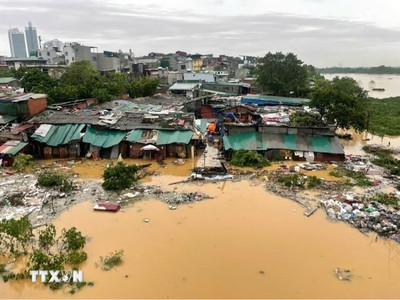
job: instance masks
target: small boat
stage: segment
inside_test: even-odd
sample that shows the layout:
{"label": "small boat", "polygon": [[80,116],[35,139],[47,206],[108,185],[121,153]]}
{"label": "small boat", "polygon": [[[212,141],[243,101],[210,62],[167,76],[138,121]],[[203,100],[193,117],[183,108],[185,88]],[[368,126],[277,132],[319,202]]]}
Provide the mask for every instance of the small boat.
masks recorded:
{"label": "small boat", "polygon": [[372,88],[372,91],[385,91],[385,89],[383,88]]}
{"label": "small boat", "polygon": [[119,204],[105,203],[97,203],[93,208],[94,210],[101,211],[110,211],[114,212],[118,211],[121,207]]}

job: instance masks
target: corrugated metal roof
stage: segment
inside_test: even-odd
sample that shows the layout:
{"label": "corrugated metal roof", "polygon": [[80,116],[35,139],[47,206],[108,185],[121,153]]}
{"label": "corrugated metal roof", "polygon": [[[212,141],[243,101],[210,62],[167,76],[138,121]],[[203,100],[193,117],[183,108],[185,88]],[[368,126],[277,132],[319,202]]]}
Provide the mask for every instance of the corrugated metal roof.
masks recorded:
{"label": "corrugated metal roof", "polygon": [[126,139],[127,141],[132,142],[139,142],[142,138],[143,130],[139,129],[135,129],[137,130],[132,130],[128,135]]}
{"label": "corrugated metal roof", "polygon": [[83,142],[92,144],[94,146],[100,147],[107,148],[111,147],[120,143],[127,133],[126,131],[108,130],[97,130],[91,127],[88,127],[85,134],[83,138]]}
{"label": "corrugated metal roof", "polygon": [[26,146],[29,144],[24,142],[12,140],[10,141],[8,141],[1,146],[0,147],[0,153],[2,154],[6,154],[15,155],[20,151]]}
{"label": "corrugated metal roof", "polygon": [[157,142],[156,144],[159,145],[165,145],[175,143],[181,143],[188,144],[193,136],[193,132],[191,131],[168,131],[162,130],[164,131],[159,131]]}
{"label": "corrugated metal roof", "polygon": [[171,90],[191,90],[195,88],[198,84],[198,82],[178,82],[174,84],[168,89]]}
{"label": "corrugated metal roof", "polygon": [[0,84],[6,84],[11,82],[14,81],[19,80],[13,77],[0,77]]}
{"label": "corrugated metal roof", "polygon": [[[76,124],[54,125],[48,125],[44,124],[39,127],[31,137],[35,139],[35,140],[39,142],[44,143],[50,146],[57,146],[66,144],[74,140],[78,140],[81,138],[80,134],[82,130],[85,126],[84,124]],[[46,127],[45,131],[42,130]],[[50,128],[47,127],[50,126]]]}
{"label": "corrugated metal roof", "polygon": [[0,115],[0,124],[6,124],[18,118],[17,117],[17,116],[4,115]]}
{"label": "corrugated metal roof", "polygon": [[276,96],[258,95],[247,95],[242,98],[241,103],[244,104],[251,103],[249,104],[266,105],[281,105],[296,106],[303,105],[307,104],[310,100],[309,99],[301,98],[293,98]]}
{"label": "corrugated metal roof", "polygon": [[337,137],[302,135],[290,135],[275,133],[245,132],[247,133],[244,133],[233,135],[223,137],[224,147],[227,151],[229,149],[238,150],[242,149],[247,150],[257,150],[280,149],[296,151],[306,151],[336,154],[344,154],[344,149]]}

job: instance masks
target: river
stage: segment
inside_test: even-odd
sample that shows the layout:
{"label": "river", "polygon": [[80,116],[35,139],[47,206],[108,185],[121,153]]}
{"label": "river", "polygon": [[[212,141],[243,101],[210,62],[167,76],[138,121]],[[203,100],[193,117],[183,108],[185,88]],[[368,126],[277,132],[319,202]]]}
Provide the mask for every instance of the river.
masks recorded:
{"label": "river", "polygon": [[[321,73],[325,78],[330,80],[337,76],[341,78],[346,76],[355,79],[359,84],[363,88],[369,92],[369,96],[372,97],[382,99],[382,98],[395,97],[400,96],[400,75],[384,74],[327,74]],[[373,91],[372,88],[384,88],[384,91]]]}
{"label": "river", "polygon": [[[94,287],[86,287],[73,296],[59,291],[53,292],[39,284],[34,284],[26,280],[0,284],[0,298],[348,298],[400,298],[400,246],[393,242],[378,238],[373,234],[366,236],[346,224],[329,222],[321,209],[310,218],[304,217],[302,208],[296,203],[273,195],[265,191],[264,187],[252,181],[199,184],[189,184],[174,186],[180,191],[204,191],[215,198],[193,204],[180,206],[176,211],[169,210],[166,204],[155,200],[139,201],[117,213],[93,212],[91,203],[83,202],[71,208],[54,221],[58,229],[75,226],[90,238],[85,249],[88,254],[88,260],[82,267],[85,280],[95,282]],[[124,264],[107,272],[95,266],[99,261],[99,257],[118,249],[124,249]],[[353,270],[354,277],[351,282],[339,281],[334,274],[335,267]],[[164,185],[182,179],[181,176],[154,176],[149,182]],[[146,217],[150,223],[143,222]]]}

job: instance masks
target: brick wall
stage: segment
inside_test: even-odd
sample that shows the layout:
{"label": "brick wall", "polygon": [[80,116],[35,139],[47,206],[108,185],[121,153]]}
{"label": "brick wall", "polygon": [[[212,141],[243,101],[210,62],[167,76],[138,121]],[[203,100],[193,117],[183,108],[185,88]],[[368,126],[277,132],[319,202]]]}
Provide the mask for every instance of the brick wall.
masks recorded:
{"label": "brick wall", "polygon": [[27,105],[28,103],[28,111],[30,116],[33,116],[42,112],[47,109],[47,98],[41,98],[37,99],[29,99]]}

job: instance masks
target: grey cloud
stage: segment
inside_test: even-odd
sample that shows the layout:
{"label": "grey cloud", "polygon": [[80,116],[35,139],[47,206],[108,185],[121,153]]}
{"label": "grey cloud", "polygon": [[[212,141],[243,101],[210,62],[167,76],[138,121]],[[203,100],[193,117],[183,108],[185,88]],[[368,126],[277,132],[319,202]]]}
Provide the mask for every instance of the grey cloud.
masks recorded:
{"label": "grey cloud", "polygon": [[[241,54],[262,55],[269,51],[295,52],[304,62],[320,66],[343,64],[351,66],[360,65],[397,64],[400,58],[399,50],[400,32],[396,30],[380,28],[371,24],[352,22],[348,20],[310,18],[296,15],[268,14],[217,17],[210,15],[201,15],[191,11],[186,11],[184,6],[161,9],[153,5],[143,6],[132,4],[122,8],[111,4],[106,5],[88,1],[39,1],[34,4],[18,0],[8,2],[0,7],[23,7],[27,10],[8,10],[0,22],[0,53],[9,53],[7,35],[8,24],[22,29],[30,19],[36,27],[43,40],[55,38],[65,41],[76,41],[96,46],[103,50],[132,49],[138,56],[153,51],[169,53],[181,50],[192,52],[237,55]],[[36,9],[35,14],[30,14],[31,9]],[[215,0],[215,6],[221,1]]]}

